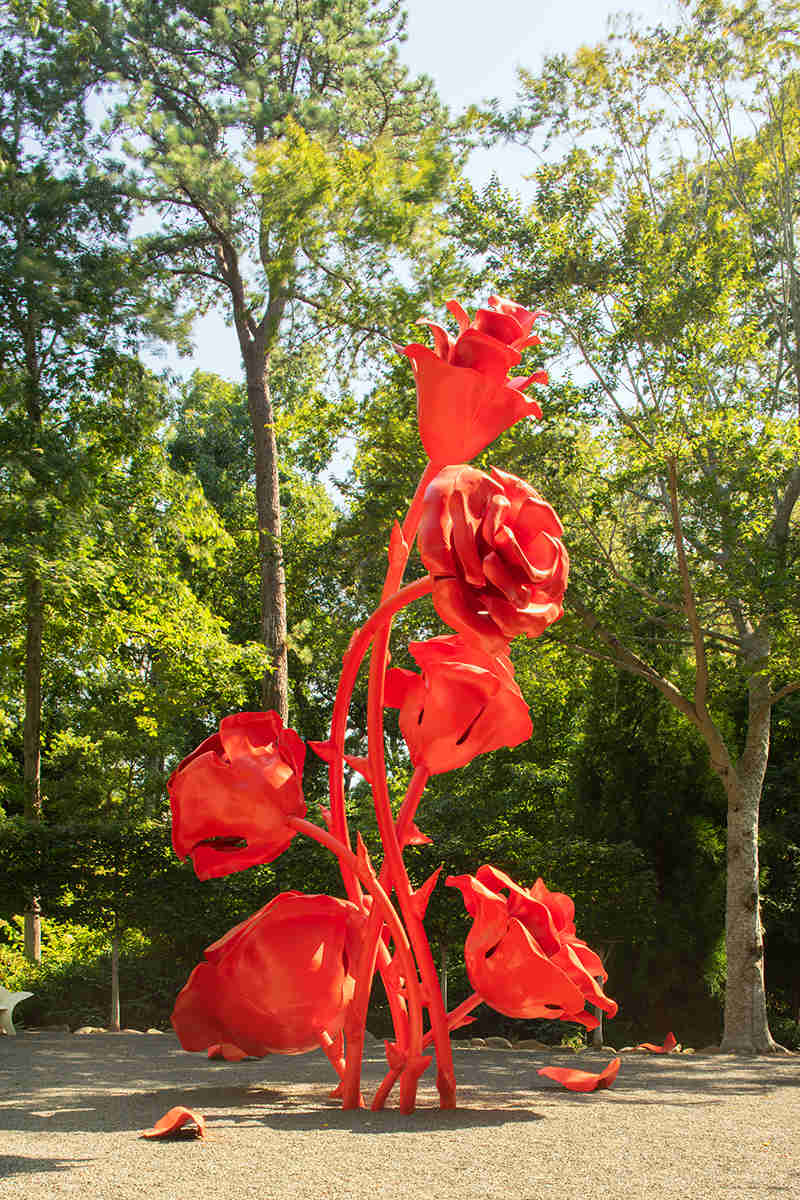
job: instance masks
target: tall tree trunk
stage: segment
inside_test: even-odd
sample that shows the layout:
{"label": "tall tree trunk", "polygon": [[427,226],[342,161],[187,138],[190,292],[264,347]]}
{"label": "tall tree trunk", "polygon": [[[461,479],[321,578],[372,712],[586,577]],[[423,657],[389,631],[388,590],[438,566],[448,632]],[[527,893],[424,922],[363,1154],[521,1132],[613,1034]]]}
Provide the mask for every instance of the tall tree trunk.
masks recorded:
{"label": "tall tree trunk", "polygon": [[120,998],[119,975],[120,936],[116,927],[112,935],[111,958],[111,996],[109,1028],[117,1033],[120,1029]]}
{"label": "tall tree trunk", "polygon": [[748,728],[745,749],[738,763],[723,774],[728,803],[727,840],[726,946],[727,968],[722,1049],[729,1052],[752,1053],[774,1052],[777,1048],[769,1030],[766,1007],[763,934],[760,909],[758,838],[760,800],[769,752],[771,711],[769,704],[769,680],[763,672],[755,670],[750,679]]}
{"label": "tall tree trunk", "polygon": [[[28,820],[40,821],[42,816],[41,780],[41,702],[42,650],[44,611],[42,582],[32,569],[26,578],[26,648],[25,671],[25,711],[23,729],[23,767],[24,815]],[[41,961],[41,916],[38,896],[32,896],[25,914],[24,931],[24,946],[26,957],[32,961]]]}
{"label": "tall tree trunk", "polygon": [[285,724],[288,719],[288,681],[286,587],[282,543],[277,443],[275,438],[274,417],[268,383],[268,360],[256,342],[245,357],[248,403],[254,438],[256,482],[256,497],[259,537],[261,638],[270,656],[272,669],[265,673],[262,685],[262,706],[277,711]]}

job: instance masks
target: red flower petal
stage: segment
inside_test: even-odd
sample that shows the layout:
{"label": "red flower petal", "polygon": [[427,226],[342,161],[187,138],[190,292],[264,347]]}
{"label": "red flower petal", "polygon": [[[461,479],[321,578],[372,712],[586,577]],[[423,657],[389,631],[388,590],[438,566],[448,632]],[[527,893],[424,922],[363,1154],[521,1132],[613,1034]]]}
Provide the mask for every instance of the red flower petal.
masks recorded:
{"label": "red flower petal", "polygon": [[215,1043],[208,1047],[208,1059],[224,1059],[225,1061],[238,1062],[243,1060],[248,1057],[247,1053],[231,1043]]}
{"label": "red flower petal", "polygon": [[431,774],[443,773],[466,764],[478,755],[506,746],[514,746],[530,737],[532,729],[528,708],[516,683],[510,661],[505,654],[492,655],[458,637],[448,636],[410,644],[409,649],[423,671],[422,678],[406,671],[399,674],[396,668],[387,672],[388,699],[400,707],[400,727],[414,765],[424,765]]}
{"label": "red flower petal", "polygon": [[636,1045],[635,1049],[642,1050],[657,1054],[668,1053],[675,1049],[677,1045],[677,1040],[671,1031],[666,1037],[662,1046],[647,1042]]}
{"label": "red flower petal", "polygon": [[488,302],[489,307],[499,312],[512,316],[519,324],[523,332],[523,335],[527,337],[535,321],[546,314],[543,310],[532,311],[509,299],[495,295],[490,295]]}
{"label": "red flower petal", "polygon": [[506,385],[509,370],[520,361],[520,353],[495,338],[476,329],[467,329],[458,339],[451,353],[450,362],[454,367],[473,369],[502,387]]}
{"label": "red flower petal", "polygon": [[286,892],[276,897],[254,915],[239,923],[206,949],[204,961],[197,966],[176,999],[171,1021],[185,1050],[200,1052],[214,1045],[231,1044],[250,1056],[260,1057],[267,1053],[303,1053],[318,1047],[320,1029],[335,1037],[342,1027],[354,988],[353,965],[358,962],[364,916],[352,903],[329,896]]}
{"label": "red flower petal", "polygon": [[451,299],[445,302],[445,306],[448,310],[457,320],[459,327],[459,332],[462,333],[468,328],[470,323],[468,314],[458,300]]}
{"label": "red flower petal", "polygon": [[437,355],[445,361],[449,361],[454,343],[447,332],[441,325],[423,318],[416,323],[425,325],[429,327],[433,336],[435,351]]}
{"label": "red flower petal", "polygon": [[510,346],[517,342],[525,339],[525,334],[519,321],[509,313],[492,308],[477,309],[473,324],[474,328]]}
{"label": "red flower petal", "polygon": [[165,1137],[176,1132],[188,1122],[194,1122],[197,1127],[196,1136],[200,1138],[205,1138],[205,1117],[183,1106],[175,1106],[159,1119],[151,1129],[142,1132],[141,1137],[150,1138],[156,1138]]}
{"label": "red flower petal", "polygon": [[553,1067],[545,1067],[538,1070],[538,1074],[552,1079],[572,1091],[586,1093],[609,1088],[616,1078],[621,1064],[621,1059],[617,1056],[599,1075],[573,1069]]}

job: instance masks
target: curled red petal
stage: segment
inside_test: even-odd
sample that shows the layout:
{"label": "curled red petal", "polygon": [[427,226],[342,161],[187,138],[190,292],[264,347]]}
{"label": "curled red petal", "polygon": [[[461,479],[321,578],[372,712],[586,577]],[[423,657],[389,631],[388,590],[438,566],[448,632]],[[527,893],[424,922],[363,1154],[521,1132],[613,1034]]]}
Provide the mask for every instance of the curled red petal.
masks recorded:
{"label": "curled red petal", "polygon": [[197,1127],[196,1136],[204,1139],[206,1126],[204,1116],[184,1106],[175,1106],[169,1110],[159,1119],[151,1129],[142,1132],[140,1136],[147,1138],[156,1138],[165,1137],[176,1132],[186,1124],[192,1121]]}
{"label": "curled red petal", "polygon": [[429,327],[433,335],[435,352],[443,360],[448,361],[452,352],[453,342],[446,330],[438,324],[432,321],[422,318],[417,322]]}
{"label": "curled red petal", "polygon": [[539,1069],[538,1074],[552,1079],[571,1091],[587,1093],[608,1088],[612,1085],[620,1069],[621,1059],[617,1057],[611,1061],[602,1072],[595,1074],[569,1068],[545,1067]]}
{"label": "curled red petal", "polygon": [[454,367],[472,369],[501,386],[507,385],[508,371],[520,361],[520,353],[502,342],[476,329],[470,328],[460,335],[451,352],[450,361]]}
{"label": "curled red petal", "polygon": [[525,336],[529,334],[533,325],[538,318],[547,315],[544,310],[529,310],[516,302],[504,297],[490,295],[488,302],[488,306],[499,312],[508,314],[514,317],[521,327]]}
{"label": "curled red petal", "polygon": [[[537,383],[546,386],[549,382],[549,378],[547,372],[543,370],[538,370],[527,376],[515,377],[508,379],[507,386],[510,388],[521,393],[532,383]],[[531,398],[529,398],[538,410],[539,409],[538,413],[534,412],[534,415],[541,417],[541,410],[536,402]]]}
{"label": "curled red petal", "polygon": [[511,313],[501,311],[493,307],[477,309],[473,324],[474,328],[510,346],[525,339],[525,333],[521,324]]}
{"label": "curled red petal", "polygon": [[636,1045],[636,1050],[643,1050],[657,1054],[670,1053],[677,1045],[677,1041],[673,1033],[669,1032],[662,1046],[647,1042]]}
{"label": "curled red petal", "polygon": [[469,327],[470,321],[467,313],[459,301],[453,299],[445,301],[445,306],[450,313],[455,317],[458,323],[460,332],[464,332]]}
{"label": "curled red petal", "polygon": [[500,654],[507,650],[509,639],[517,633],[516,628],[508,635],[489,614],[480,594],[473,590],[467,591],[456,578],[444,577],[435,580],[432,592],[433,603],[437,613],[446,624],[469,640],[476,640],[489,653]]}

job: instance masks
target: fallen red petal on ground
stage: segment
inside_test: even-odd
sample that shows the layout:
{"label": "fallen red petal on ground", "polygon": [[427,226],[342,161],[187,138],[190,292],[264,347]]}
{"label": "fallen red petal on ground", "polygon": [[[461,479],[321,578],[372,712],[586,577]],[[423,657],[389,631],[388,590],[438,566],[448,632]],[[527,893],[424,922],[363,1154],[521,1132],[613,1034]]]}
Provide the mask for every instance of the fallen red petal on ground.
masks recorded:
{"label": "fallen red petal on ground", "polygon": [[200,1139],[205,1137],[205,1117],[183,1106],[175,1106],[162,1116],[151,1129],[142,1132],[141,1136],[147,1138],[155,1138],[164,1137],[174,1133],[189,1122],[194,1122],[197,1127],[197,1135]]}
{"label": "fallen red petal on ground", "polygon": [[665,1038],[663,1045],[658,1045],[647,1042],[636,1045],[635,1049],[642,1050],[658,1054],[671,1052],[678,1045],[677,1040],[671,1031]]}
{"label": "fallen red petal on ground", "polygon": [[546,1067],[539,1069],[538,1074],[552,1079],[571,1091],[587,1093],[608,1088],[615,1080],[622,1061],[617,1056],[599,1075],[574,1069],[553,1067]]}

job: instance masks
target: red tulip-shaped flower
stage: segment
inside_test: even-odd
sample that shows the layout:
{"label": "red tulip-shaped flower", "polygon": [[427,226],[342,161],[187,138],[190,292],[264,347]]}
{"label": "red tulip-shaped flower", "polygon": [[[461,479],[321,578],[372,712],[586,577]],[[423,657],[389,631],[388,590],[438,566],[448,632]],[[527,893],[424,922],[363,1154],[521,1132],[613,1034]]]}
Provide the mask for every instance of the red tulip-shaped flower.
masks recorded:
{"label": "red tulip-shaped flower", "polygon": [[455,634],[409,644],[409,649],[423,674],[394,668],[387,673],[386,704],[400,709],[399,724],[414,766],[424,765],[431,774],[446,772],[466,764],[476,756],[506,746],[515,746],[531,737],[532,727],[528,708],[514,679],[513,667],[506,654],[490,655]]}
{"label": "red tulip-shaped flower", "polygon": [[323,1031],[334,1037],[342,1028],[348,1004],[352,998],[364,916],[353,903],[329,896],[284,892],[210,946],[178,996],[171,1020],[184,1050],[205,1052],[210,1046],[231,1044],[248,1055],[262,1056],[268,1053],[298,1054],[317,1048]]}
{"label": "red tulip-shaped flower", "polygon": [[295,832],[285,821],[289,815],[304,817],[306,810],[301,781],[306,746],[293,730],[284,728],[277,712],[245,712],[223,718],[218,733],[208,738],[176,768],[168,782],[172,812],[172,837],[175,853],[182,858],[190,855],[200,880],[225,875],[273,860],[287,848]]}
{"label": "red tulip-shaped flower", "polygon": [[546,1018],[576,1021],[591,1029],[600,1024],[595,1016],[584,1009],[587,1001],[614,1017],[618,1005],[605,995],[596,979],[608,979],[599,957],[575,933],[573,901],[566,895],[549,891],[539,878],[530,890],[519,886],[503,872],[489,865],[480,867],[476,875],[449,877],[446,884],[460,888],[467,910],[475,918],[465,943],[465,961],[472,987],[491,1008],[514,1018]]}
{"label": "red tulip-shaped flower", "polygon": [[434,478],[425,493],[419,536],[419,552],[434,581],[433,602],[440,617],[452,628],[491,653],[505,652],[508,640],[520,634],[535,638],[563,614],[562,601],[568,578],[569,560],[560,537],[564,529],[551,506],[527,483],[494,467],[489,475],[471,467],[460,465],[447,467]]}
{"label": "red tulip-shaped flower", "polygon": [[449,301],[446,306],[459,322],[459,335],[454,342],[442,326],[429,322],[434,338],[434,351],[416,342],[401,349],[411,362],[417,385],[419,431],[423,445],[431,461],[438,465],[468,460],[489,444],[502,432],[526,416],[542,417],[538,402],[524,394],[524,389],[532,383],[547,383],[546,372],[537,371],[526,377],[509,377],[509,371],[520,362],[522,348],[540,343],[538,337],[530,336],[532,325],[540,313],[530,311],[511,301],[492,295],[486,308],[479,309],[473,321],[457,301]]}
{"label": "red tulip-shaped flower", "polygon": [[454,342],[446,330],[431,322],[434,350],[415,342],[402,348],[414,369],[420,436],[430,461],[436,463],[462,462],[475,455],[524,416],[541,416],[543,412],[533,397],[523,395],[530,383],[547,383],[546,371],[510,378],[509,371],[518,364],[523,348],[539,344],[539,339],[529,333],[540,312],[531,312],[512,301],[489,295],[488,307],[478,309],[472,321],[457,300],[447,301],[447,307],[458,321],[459,334]]}

